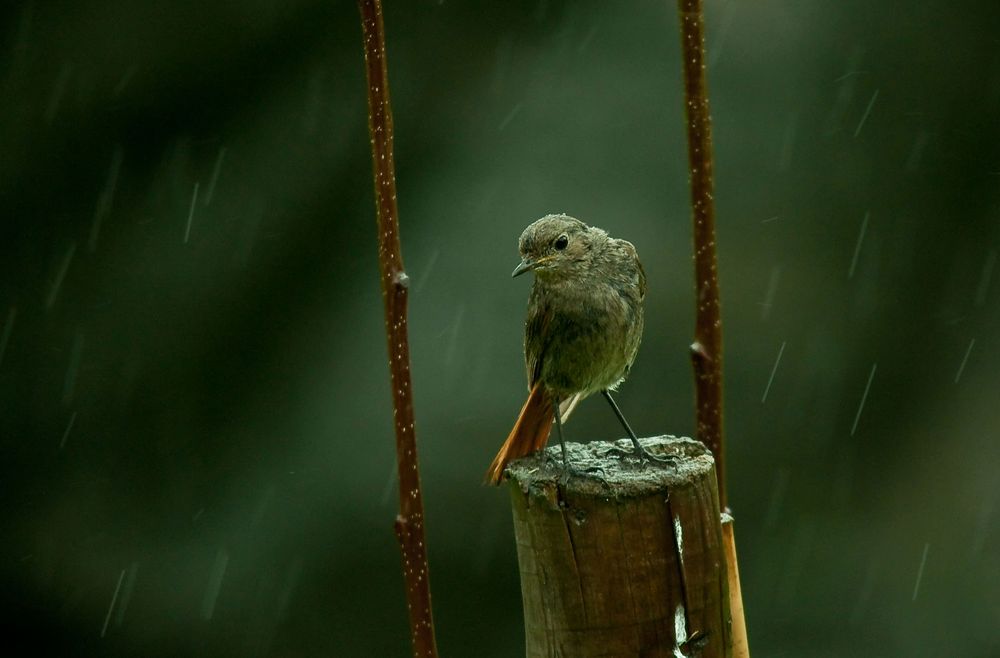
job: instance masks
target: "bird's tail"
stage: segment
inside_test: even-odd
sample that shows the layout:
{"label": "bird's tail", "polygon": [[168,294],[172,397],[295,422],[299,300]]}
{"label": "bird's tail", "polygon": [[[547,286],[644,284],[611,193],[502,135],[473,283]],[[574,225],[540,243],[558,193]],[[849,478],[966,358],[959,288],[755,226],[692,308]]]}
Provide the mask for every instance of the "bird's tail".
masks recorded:
{"label": "bird's tail", "polygon": [[527,399],[512,430],[491,464],[485,476],[486,483],[496,486],[500,482],[506,465],[512,460],[529,454],[543,448],[548,440],[554,416],[552,401],[539,382],[531,390]]}

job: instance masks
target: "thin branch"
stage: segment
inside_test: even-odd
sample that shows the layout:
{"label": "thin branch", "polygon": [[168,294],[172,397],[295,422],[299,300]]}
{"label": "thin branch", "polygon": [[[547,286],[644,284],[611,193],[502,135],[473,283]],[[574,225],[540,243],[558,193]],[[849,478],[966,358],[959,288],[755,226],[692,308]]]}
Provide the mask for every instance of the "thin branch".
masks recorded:
{"label": "thin branch", "polygon": [[689,164],[694,230],[694,255],[697,298],[696,311],[695,341],[690,348],[696,383],[697,436],[711,451],[715,458],[720,507],[724,513],[723,533],[729,588],[734,658],[750,658],[735,545],[735,535],[732,518],[728,512],[723,425],[723,358],[714,212],[711,124],[706,80],[704,22],[702,0],[678,0],[682,41],[682,64],[684,72]]}
{"label": "thin branch", "polygon": [[701,0],[678,0],[681,28],[691,194],[693,212],[695,277],[697,290],[695,340],[690,349],[696,382],[697,438],[709,448],[715,458],[721,509],[727,510],[722,403],[722,343],[719,289],[718,284],[714,212],[711,128],[705,69],[704,24]]}
{"label": "thin branch", "polygon": [[373,163],[379,246],[378,250],[393,397],[400,501],[400,512],[395,521],[395,530],[401,549],[414,657],[437,657],[432,614],[423,517],[423,507],[415,439],[407,323],[407,303],[409,279],[404,270],[400,249],[393,155],[393,131],[388,82],[381,0],[358,0],[363,30],[368,93],[369,125]]}

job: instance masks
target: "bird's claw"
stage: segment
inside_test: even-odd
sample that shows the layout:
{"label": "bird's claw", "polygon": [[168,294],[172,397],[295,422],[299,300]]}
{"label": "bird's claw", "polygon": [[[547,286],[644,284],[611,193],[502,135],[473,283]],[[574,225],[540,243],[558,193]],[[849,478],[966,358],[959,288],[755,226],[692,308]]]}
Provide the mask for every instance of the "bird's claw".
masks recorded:
{"label": "bird's claw", "polygon": [[610,448],[604,455],[615,454],[622,458],[638,458],[642,466],[648,463],[657,463],[672,466],[676,466],[679,458],[675,455],[656,455],[640,445],[641,446],[635,446],[631,449],[625,449],[617,447]]}
{"label": "bird's claw", "polygon": [[561,467],[563,471],[559,479],[561,485],[567,486],[571,477],[586,478],[592,478],[597,480],[606,486],[611,487],[605,477],[605,471],[602,467],[596,466],[584,468],[579,468],[564,462]]}
{"label": "bird's claw", "polygon": [[567,485],[571,477],[581,477],[579,478],[593,477],[606,484],[604,467],[596,466],[581,468],[574,466],[564,459],[556,457],[546,451],[545,456],[546,465],[558,470],[562,471],[559,477],[559,481],[563,486]]}

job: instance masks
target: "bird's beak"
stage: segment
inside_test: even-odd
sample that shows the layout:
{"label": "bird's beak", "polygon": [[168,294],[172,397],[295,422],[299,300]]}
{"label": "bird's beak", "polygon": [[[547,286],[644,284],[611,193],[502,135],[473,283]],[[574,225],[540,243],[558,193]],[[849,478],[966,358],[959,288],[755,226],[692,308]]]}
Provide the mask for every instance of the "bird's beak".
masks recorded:
{"label": "bird's beak", "polygon": [[535,268],[539,263],[536,261],[532,261],[526,258],[514,269],[512,274],[512,278],[520,275],[526,272]]}

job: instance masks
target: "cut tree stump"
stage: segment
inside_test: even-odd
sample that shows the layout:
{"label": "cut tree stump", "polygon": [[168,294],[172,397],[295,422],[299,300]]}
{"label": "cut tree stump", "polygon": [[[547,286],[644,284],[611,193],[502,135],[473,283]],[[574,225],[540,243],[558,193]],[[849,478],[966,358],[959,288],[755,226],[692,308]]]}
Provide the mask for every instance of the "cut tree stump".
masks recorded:
{"label": "cut tree stump", "polygon": [[730,606],[722,540],[717,486],[712,456],[702,443],[689,439],[666,436],[640,440],[654,454],[676,456],[676,465],[641,463],[632,456],[630,440],[567,445],[574,474],[567,477],[562,467],[562,455],[559,445],[515,461],[508,467],[523,600],[527,656],[576,658],[644,656],[730,657],[732,649]]}

